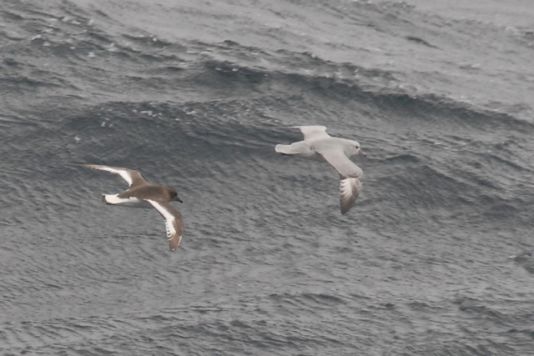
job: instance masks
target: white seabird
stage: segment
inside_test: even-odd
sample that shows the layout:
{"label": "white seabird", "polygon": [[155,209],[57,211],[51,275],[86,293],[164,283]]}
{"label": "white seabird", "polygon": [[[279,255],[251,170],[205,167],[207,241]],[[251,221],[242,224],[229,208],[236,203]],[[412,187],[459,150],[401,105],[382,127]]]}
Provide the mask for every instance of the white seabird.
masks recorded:
{"label": "white seabird", "polygon": [[275,146],[275,151],[282,154],[289,155],[298,155],[308,157],[319,155],[337,170],[340,176],[340,203],[341,213],[344,214],[352,207],[360,192],[362,187],[360,179],[363,177],[363,171],[354,163],[349,158],[349,157],[360,153],[360,145],[357,141],[348,139],[333,137],[328,134],[325,126],[297,126],[304,136],[304,140],[287,145],[279,144]]}

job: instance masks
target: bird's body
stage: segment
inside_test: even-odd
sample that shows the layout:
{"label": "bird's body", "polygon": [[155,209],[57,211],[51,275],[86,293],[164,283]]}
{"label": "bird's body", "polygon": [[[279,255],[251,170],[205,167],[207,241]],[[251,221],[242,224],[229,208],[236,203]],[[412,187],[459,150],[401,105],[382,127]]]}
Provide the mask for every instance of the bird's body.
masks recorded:
{"label": "bird's body", "polygon": [[173,188],[156,184],[146,181],[138,171],[132,170],[127,168],[106,166],[102,165],[86,164],[82,166],[93,169],[107,171],[114,174],[120,175],[129,185],[129,189],[117,194],[104,194],[103,199],[107,204],[114,205],[139,206],[152,206],[164,217],[170,251],[175,251],[180,244],[183,232],[183,221],[180,213],[170,202],[176,200],[181,202],[176,192]]}
{"label": "bird's body", "polygon": [[143,200],[154,199],[158,201],[163,200],[169,201],[173,200],[169,188],[159,185],[149,183],[133,187],[117,195],[121,198],[131,199],[131,198]]}
{"label": "bird's body", "polygon": [[357,141],[348,139],[333,137],[326,132],[326,127],[322,126],[298,126],[304,136],[304,140],[293,143],[289,145],[275,145],[275,152],[287,155],[298,155],[307,157],[320,156],[333,166],[338,172],[340,176],[340,201],[341,213],[344,214],[352,207],[361,190],[362,185],[360,180],[363,175],[362,170],[348,158],[360,152],[360,146]]}

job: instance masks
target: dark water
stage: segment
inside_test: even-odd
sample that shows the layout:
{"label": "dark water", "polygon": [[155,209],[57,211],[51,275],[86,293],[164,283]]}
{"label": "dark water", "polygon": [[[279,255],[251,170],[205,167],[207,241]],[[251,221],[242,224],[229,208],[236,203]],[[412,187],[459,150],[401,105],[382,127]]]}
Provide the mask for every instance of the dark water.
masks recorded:
{"label": "dark water", "polygon": [[[534,218],[534,65],[534,5],[524,1],[474,1],[463,11],[443,11],[443,2],[289,1],[177,1],[1,0],[0,5],[0,204],[0,353],[10,355],[534,355]],[[336,173],[324,163],[275,155],[273,145],[300,139],[287,125],[318,124],[329,126],[329,133],[359,140],[368,156],[355,159],[365,172],[363,194],[346,217],[339,214]],[[175,186],[186,203],[180,206],[187,226],[181,251],[168,252],[162,219],[155,211],[105,206],[99,194],[118,192],[125,185],[115,177],[74,167],[79,162],[114,164],[140,169],[148,179]]]}

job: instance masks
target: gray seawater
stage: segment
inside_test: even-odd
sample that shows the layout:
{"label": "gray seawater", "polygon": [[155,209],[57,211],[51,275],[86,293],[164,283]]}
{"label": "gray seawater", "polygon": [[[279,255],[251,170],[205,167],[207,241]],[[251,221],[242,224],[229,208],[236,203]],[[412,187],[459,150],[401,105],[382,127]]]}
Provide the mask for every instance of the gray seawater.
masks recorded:
{"label": "gray seawater", "polygon": [[[534,6],[529,1],[474,1],[462,7],[458,2],[418,1],[275,0],[175,1],[167,0],[4,0],[0,1],[0,354],[14,355],[534,355],[534,218],[534,65]],[[355,207],[344,217],[339,212],[337,174],[324,162],[275,155],[273,145],[300,139],[288,125],[325,124],[332,134],[359,140],[368,156],[353,159],[364,169],[363,192]],[[162,218],[153,210],[112,207],[102,204],[99,194],[119,192],[125,184],[113,176],[76,167],[81,162],[112,164],[137,168],[149,179],[176,187],[185,204],[180,205],[186,226],[182,249],[175,253],[168,252]]]}

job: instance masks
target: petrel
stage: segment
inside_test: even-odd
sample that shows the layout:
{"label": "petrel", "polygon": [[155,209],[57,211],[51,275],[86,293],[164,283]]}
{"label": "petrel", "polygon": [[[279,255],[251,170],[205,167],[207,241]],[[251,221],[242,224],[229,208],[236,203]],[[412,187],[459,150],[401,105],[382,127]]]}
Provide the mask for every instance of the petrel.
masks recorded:
{"label": "petrel", "polygon": [[126,168],[92,164],[82,164],[82,166],[93,169],[105,171],[118,175],[128,183],[129,189],[117,194],[103,194],[103,199],[106,204],[115,205],[123,205],[138,206],[148,203],[154,207],[162,216],[165,220],[166,231],[170,250],[175,251],[181,243],[183,230],[183,222],[180,212],[169,202],[174,201],[182,202],[175,189],[167,186],[152,183],[145,180],[139,171]]}
{"label": "petrel", "polygon": [[327,128],[324,126],[296,126],[303,134],[304,140],[287,145],[279,144],[275,146],[275,151],[282,154],[289,155],[296,155],[308,157],[320,156],[336,169],[340,176],[340,205],[341,213],[344,214],[352,207],[360,192],[362,187],[360,179],[363,177],[363,172],[358,166],[349,159],[349,157],[360,153],[360,145],[357,141],[348,139],[333,137],[326,132]]}

